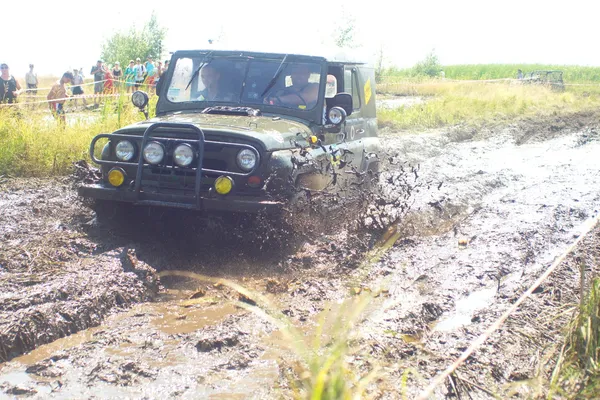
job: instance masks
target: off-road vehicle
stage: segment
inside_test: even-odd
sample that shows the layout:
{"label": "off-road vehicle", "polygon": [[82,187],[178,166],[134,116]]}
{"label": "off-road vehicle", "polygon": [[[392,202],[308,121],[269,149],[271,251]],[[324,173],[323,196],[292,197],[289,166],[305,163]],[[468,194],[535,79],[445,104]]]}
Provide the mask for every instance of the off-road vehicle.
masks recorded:
{"label": "off-road vehicle", "polygon": [[557,70],[535,70],[525,74],[522,80],[523,83],[532,84],[537,84],[546,85],[555,90],[560,91],[564,90],[563,71]]}
{"label": "off-road vehicle", "polygon": [[368,183],[372,172],[377,172],[379,145],[377,131],[374,69],[365,63],[339,57],[218,50],[189,50],[173,52],[169,68],[159,79],[155,116],[148,120],[148,95],[140,90],[132,94],[132,103],[146,113],[146,120],[94,138],[90,146],[90,156],[100,167],[102,178],[98,183],[82,185],[78,193],[83,197],[111,201],[212,211],[221,210],[248,213],[277,210],[297,198],[299,193],[343,193]]}

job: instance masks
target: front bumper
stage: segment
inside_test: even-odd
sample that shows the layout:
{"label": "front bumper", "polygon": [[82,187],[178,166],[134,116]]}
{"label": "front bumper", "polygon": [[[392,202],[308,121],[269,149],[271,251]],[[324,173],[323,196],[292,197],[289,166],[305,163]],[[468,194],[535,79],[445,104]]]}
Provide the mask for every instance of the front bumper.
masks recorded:
{"label": "front bumper", "polygon": [[128,188],[120,188],[106,187],[100,184],[81,185],[78,189],[78,193],[81,197],[92,198],[102,200],[125,202],[136,205],[149,206],[159,206],[197,210],[204,211],[225,211],[247,213],[253,214],[262,212],[271,213],[280,211],[283,207],[285,203],[271,200],[250,198],[243,196],[228,195],[222,196],[216,194],[197,198],[193,196],[188,196],[163,193],[156,193],[136,192]]}

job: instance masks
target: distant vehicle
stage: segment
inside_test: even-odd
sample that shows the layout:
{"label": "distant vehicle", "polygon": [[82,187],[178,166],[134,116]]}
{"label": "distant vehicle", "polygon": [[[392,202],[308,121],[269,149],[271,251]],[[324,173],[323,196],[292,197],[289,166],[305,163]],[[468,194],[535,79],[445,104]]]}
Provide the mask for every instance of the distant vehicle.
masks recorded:
{"label": "distant vehicle", "polygon": [[557,70],[535,70],[525,74],[521,82],[528,84],[539,84],[551,86],[550,87],[555,90],[564,90],[563,71]]}
{"label": "distant vehicle", "polygon": [[[140,90],[132,94],[132,103],[146,114],[146,121],[129,125],[111,133],[97,135],[90,144],[90,156],[100,167],[103,176],[100,182],[81,186],[78,192],[80,196],[102,201],[181,208],[208,211],[226,211],[252,214],[281,209],[306,190],[318,192],[331,187],[335,190],[354,188],[379,167],[377,153],[381,150],[377,129],[374,69],[362,62],[341,57],[220,50],[177,51],[173,53],[168,70],[160,79],[157,91],[156,117],[148,119],[148,95]],[[109,140],[99,152],[96,148],[99,139]]]}

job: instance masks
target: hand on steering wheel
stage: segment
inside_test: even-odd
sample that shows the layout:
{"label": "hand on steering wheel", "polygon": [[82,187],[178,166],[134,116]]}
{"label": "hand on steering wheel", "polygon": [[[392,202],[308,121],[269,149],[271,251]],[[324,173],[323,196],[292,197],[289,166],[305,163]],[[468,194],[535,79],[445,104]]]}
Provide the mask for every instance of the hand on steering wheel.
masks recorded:
{"label": "hand on steering wheel", "polygon": [[268,98],[269,99],[276,100],[276,104],[289,104],[289,103],[282,101],[280,97],[283,96],[287,95],[292,94],[296,96],[302,101],[302,105],[307,106],[307,103],[305,99],[296,91],[292,89],[287,88],[278,91],[274,94],[271,96],[266,96],[265,99],[266,102]]}

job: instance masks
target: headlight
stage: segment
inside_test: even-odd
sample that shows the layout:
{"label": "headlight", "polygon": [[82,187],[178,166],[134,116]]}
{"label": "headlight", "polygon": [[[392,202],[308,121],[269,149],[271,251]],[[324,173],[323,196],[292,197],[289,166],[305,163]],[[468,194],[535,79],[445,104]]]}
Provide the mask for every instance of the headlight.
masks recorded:
{"label": "headlight", "polygon": [[145,147],[143,151],[143,156],[146,161],[151,164],[156,164],[160,163],[163,159],[165,154],[165,150],[163,145],[158,142],[149,142]]}
{"label": "headlight", "polygon": [[253,169],[257,163],[258,159],[258,155],[254,151],[247,149],[243,149],[238,153],[237,158],[237,163],[240,168],[245,171],[249,171]]}
{"label": "headlight", "polygon": [[346,113],[344,109],[340,107],[332,107],[329,111],[328,116],[331,123],[335,125],[341,124],[345,119],[346,115]]}
{"label": "headlight", "polygon": [[117,158],[122,161],[130,161],[133,157],[135,153],[135,149],[133,145],[130,141],[125,140],[118,142],[115,148],[115,153]]}
{"label": "headlight", "polygon": [[189,144],[181,144],[176,147],[173,153],[174,162],[178,165],[184,167],[189,166],[192,162],[194,158],[194,151]]}

